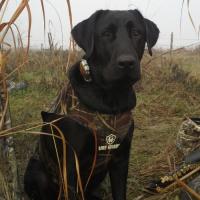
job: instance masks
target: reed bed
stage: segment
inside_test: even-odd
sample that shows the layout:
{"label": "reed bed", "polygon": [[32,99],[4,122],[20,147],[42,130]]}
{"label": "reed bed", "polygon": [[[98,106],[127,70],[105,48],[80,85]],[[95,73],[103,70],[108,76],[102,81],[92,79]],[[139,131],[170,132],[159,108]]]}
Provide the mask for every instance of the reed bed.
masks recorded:
{"label": "reed bed", "polygon": [[[31,9],[28,0],[22,0],[18,5],[16,9],[8,21],[5,22],[3,21],[6,10],[9,4],[9,0],[3,0],[0,4],[0,11],[1,9],[0,18],[0,31],[2,34],[0,38],[0,45],[1,49],[0,56],[0,69],[1,75],[0,82],[3,87],[1,90],[1,98],[3,99],[1,107],[2,108],[1,113],[0,125],[1,131],[0,136],[1,140],[8,144],[8,151],[7,160],[11,158],[15,159],[15,153],[13,147],[13,137],[18,133],[22,133],[26,132],[26,134],[30,133],[38,135],[43,134],[39,132],[29,131],[35,128],[41,126],[41,124],[34,127],[30,127],[27,129],[23,129],[23,127],[18,131],[14,131],[11,129],[4,125],[9,121],[9,126],[11,126],[9,109],[8,104],[9,100],[8,99],[7,80],[17,72],[20,74],[20,70],[30,63],[28,55],[30,44],[30,35],[31,31],[32,19]],[[5,37],[7,34],[9,30],[12,35],[15,52],[20,53],[21,59],[19,61],[15,66],[16,67],[12,66],[12,70],[7,74],[7,69],[5,68],[7,60],[12,48],[10,44],[4,42]],[[28,35],[27,44],[25,48],[22,39],[19,28],[16,24],[17,18],[22,14],[23,10],[27,11],[28,20],[27,35]],[[1,182],[3,187],[3,193],[6,199],[18,199],[18,197],[14,194],[19,187],[17,183],[7,184],[6,180],[3,173],[1,173]],[[63,169],[60,168],[61,174],[63,181],[63,188],[65,199],[68,199],[67,187],[66,170],[66,166],[63,166]],[[16,163],[10,163],[7,167],[11,167],[11,170],[14,174],[11,175],[17,179]],[[44,27],[44,31],[46,27],[45,16],[45,8],[43,0],[40,0],[41,8],[43,15]],[[72,28],[72,14],[69,0],[66,1],[68,7],[70,22]],[[66,152],[66,142],[63,135],[61,131],[58,130],[60,136],[63,141],[63,152]],[[15,32],[13,30],[13,26],[17,31],[20,43],[17,44],[21,45],[17,47],[16,42]],[[1,143],[1,151],[3,151],[5,147],[4,148]],[[68,57],[70,55],[71,50],[69,48]],[[81,187],[80,178],[79,179],[79,185],[81,189]],[[64,165],[66,164],[65,159],[62,164]],[[67,66],[64,66],[67,68],[70,62],[69,60]],[[76,157],[76,164],[78,164],[78,161]],[[14,173],[12,169],[16,169]],[[53,138],[57,136],[52,135]],[[19,127],[15,127],[16,130]],[[79,168],[77,165],[77,171]],[[17,50],[17,48],[22,50]],[[60,163],[60,159],[58,162]]]}

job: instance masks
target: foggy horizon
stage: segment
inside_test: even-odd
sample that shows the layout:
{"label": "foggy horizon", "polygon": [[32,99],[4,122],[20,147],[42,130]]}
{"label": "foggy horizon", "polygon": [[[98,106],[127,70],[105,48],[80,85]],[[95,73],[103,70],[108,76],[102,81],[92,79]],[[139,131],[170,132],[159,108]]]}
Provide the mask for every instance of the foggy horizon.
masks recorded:
{"label": "foggy horizon", "polygon": [[[159,2],[155,0],[146,0],[142,1],[138,0],[125,0],[121,3],[116,0],[112,0],[92,1],[93,0],[77,1],[71,1],[71,5],[73,21],[73,25],[75,25],[79,22],[89,17],[94,12],[99,9],[123,10],[134,9],[138,9],[143,15],[145,17],[156,23],[160,30],[160,36],[156,48],[169,48],[170,44],[170,36],[172,31],[174,35],[174,48],[185,46],[198,42],[200,42],[198,37],[200,12],[199,14],[200,1],[196,1],[192,0],[190,6],[190,11],[195,25],[196,31],[195,31],[189,18],[187,6],[185,2],[181,19],[181,10],[182,0],[171,0],[167,1],[161,0]],[[31,44],[31,48],[40,48],[42,43],[45,49],[49,47],[47,33],[51,32],[54,43],[65,48],[68,48],[70,35],[70,30],[68,12],[66,1],[48,0],[44,1],[46,18],[46,29],[45,42],[44,39],[44,35],[42,11],[40,5],[40,1],[30,1],[30,6],[32,11],[32,15]],[[27,37],[27,22],[28,20],[26,11],[23,13],[17,21],[17,23],[22,34],[23,41],[26,43]],[[18,4],[19,0],[16,0],[14,4],[8,9],[5,18],[9,19],[9,18]],[[7,41],[11,41],[11,36],[7,36]]]}

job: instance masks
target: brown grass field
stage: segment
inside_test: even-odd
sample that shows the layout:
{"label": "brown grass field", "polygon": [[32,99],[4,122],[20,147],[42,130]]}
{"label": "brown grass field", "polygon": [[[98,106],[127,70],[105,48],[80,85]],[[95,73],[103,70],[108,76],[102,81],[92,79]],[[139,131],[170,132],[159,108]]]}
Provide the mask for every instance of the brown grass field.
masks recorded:
{"label": "brown grass field", "polygon": [[[184,50],[173,54],[173,66],[169,66],[169,55],[159,57],[146,66],[146,64],[150,58],[145,55],[142,64],[142,80],[136,85],[137,97],[137,106],[134,112],[134,118],[136,126],[132,147],[130,162],[128,184],[128,200],[132,200],[139,196],[144,200],[151,199],[155,200],[160,199],[174,199],[179,190],[173,191],[163,195],[158,195],[150,197],[144,195],[143,189],[149,180],[169,172],[168,158],[173,158],[175,140],[181,122],[185,116],[200,116],[200,107],[199,103],[200,93],[200,82],[198,74],[200,73],[200,54],[198,49],[194,50]],[[41,121],[40,114],[41,110],[48,110],[52,101],[56,96],[63,84],[67,78],[65,71],[67,60],[66,52],[58,51],[53,52],[47,51],[30,51],[29,59],[29,63],[11,77],[9,78],[17,82],[24,81],[28,84],[28,88],[21,90],[13,90],[10,94],[10,108],[13,126],[17,126],[21,124]],[[14,136],[21,184],[22,184],[24,170],[28,160],[34,149],[35,142],[38,137],[27,133],[21,133]],[[12,54],[7,65],[8,73],[18,64]],[[103,191],[105,194],[105,199],[110,199],[108,192],[109,185],[105,184],[106,186]],[[156,51],[154,56],[159,56],[162,52]],[[6,179],[6,174],[4,173],[4,182]],[[0,170],[4,167],[0,164]]]}

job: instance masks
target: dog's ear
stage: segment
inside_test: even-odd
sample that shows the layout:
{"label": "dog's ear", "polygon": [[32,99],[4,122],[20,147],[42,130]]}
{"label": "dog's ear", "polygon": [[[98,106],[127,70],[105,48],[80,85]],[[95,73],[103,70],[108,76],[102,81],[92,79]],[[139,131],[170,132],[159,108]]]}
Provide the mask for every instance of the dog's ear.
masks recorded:
{"label": "dog's ear", "polygon": [[94,37],[95,25],[98,18],[103,11],[104,10],[101,10],[97,11],[93,14],[87,19],[79,23],[72,29],[71,33],[74,39],[80,48],[81,47],[85,52],[87,57],[90,57],[93,51],[94,45]]}
{"label": "dog's ear", "polygon": [[153,22],[143,17],[143,16],[140,12],[140,11],[136,9],[134,10],[129,10],[129,12],[130,12],[138,16],[140,16],[138,17],[144,21],[146,36],[146,41],[148,49],[149,54],[152,56],[152,48],[156,43],[158,39],[159,35],[159,31],[160,32],[156,24]]}
{"label": "dog's ear", "polygon": [[146,33],[146,39],[148,50],[150,55],[152,56],[152,48],[156,43],[158,39],[160,31],[159,30],[156,24],[153,22],[145,18],[144,18]]}
{"label": "dog's ear", "polygon": [[50,122],[60,118],[61,116],[54,113],[44,112],[46,111],[41,111],[41,114],[43,122]]}

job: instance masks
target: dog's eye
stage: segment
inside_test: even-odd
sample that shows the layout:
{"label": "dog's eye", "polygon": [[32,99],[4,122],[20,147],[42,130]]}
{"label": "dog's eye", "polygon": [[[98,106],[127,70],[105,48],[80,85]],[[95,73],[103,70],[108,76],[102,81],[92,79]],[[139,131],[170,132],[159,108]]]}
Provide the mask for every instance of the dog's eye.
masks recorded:
{"label": "dog's eye", "polygon": [[103,32],[102,36],[107,38],[111,39],[113,36],[112,32],[108,31],[104,31],[106,32]]}
{"label": "dog's eye", "polygon": [[136,30],[133,28],[131,30],[131,36],[138,37],[140,37],[140,33]]}

